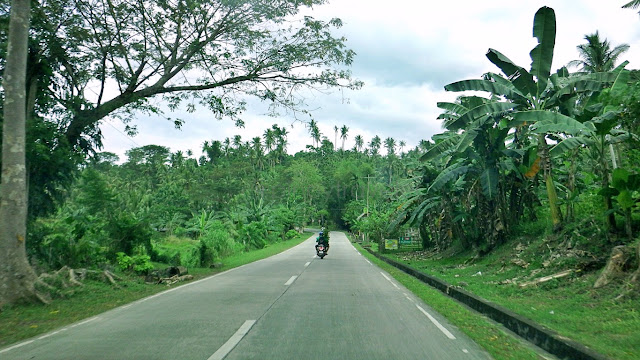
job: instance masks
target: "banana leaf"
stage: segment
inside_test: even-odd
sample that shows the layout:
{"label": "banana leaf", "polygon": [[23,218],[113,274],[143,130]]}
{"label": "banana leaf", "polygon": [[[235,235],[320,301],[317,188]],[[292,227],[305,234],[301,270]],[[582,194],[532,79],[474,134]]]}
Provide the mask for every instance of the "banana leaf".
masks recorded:
{"label": "banana leaf", "polygon": [[420,161],[425,162],[433,159],[439,156],[452,150],[459,140],[457,137],[453,136],[443,140],[430,147],[428,151],[420,158]]}
{"label": "banana leaf", "polygon": [[515,87],[511,87],[496,83],[494,81],[478,79],[471,79],[469,80],[464,80],[452,83],[445,86],[445,90],[454,92],[471,91],[481,91],[490,93],[499,96],[504,96],[510,99],[516,99],[522,101],[528,100],[523,95],[519,93]]}
{"label": "banana leaf", "polygon": [[538,121],[530,128],[533,133],[539,134],[562,133],[576,136],[582,134],[592,134],[590,129],[582,123],[570,117],[557,113],[551,113],[544,119]]}
{"label": "banana leaf", "polygon": [[445,102],[438,102],[437,105],[438,108],[449,111],[450,112],[456,114],[462,114],[468,111],[468,110],[469,109],[462,105],[457,103]]}
{"label": "banana leaf", "polygon": [[569,137],[558,143],[549,150],[550,157],[555,157],[560,156],[565,153],[569,151],[582,146],[592,144],[593,140],[587,137],[581,136],[575,137]]}
{"label": "banana leaf", "polygon": [[467,173],[471,170],[470,166],[455,164],[443,170],[436,178],[429,188],[428,193],[436,192],[441,190],[448,182],[459,177],[460,176]]}
{"label": "banana leaf", "polygon": [[495,49],[489,49],[486,55],[491,62],[500,68],[518,90],[523,94],[534,94],[536,90],[536,85],[532,75],[523,68],[515,64],[507,57]]}
{"label": "banana leaf", "polygon": [[490,199],[494,198],[497,194],[498,190],[498,171],[495,167],[491,167],[484,170],[480,176],[480,182],[482,189],[483,193],[486,197]]}
{"label": "banana leaf", "polygon": [[478,117],[485,116],[488,114],[495,114],[502,113],[515,108],[519,106],[513,103],[507,102],[489,102],[468,110],[468,111],[461,115],[457,120],[453,121],[449,121],[445,122],[444,127],[450,130],[457,130],[466,127],[466,125],[478,118]]}
{"label": "banana leaf", "polygon": [[539,97],[546,88],[550,74],[554,51],[556,32],[556,19],[554,9],[544,6],[537,11],[534,17],[533,35],[538,41],[538,45],[529,53],[532,60],[531,69],[531,73],[537,80],[538,87],[536,95]]}
{"label": "banana leaf", "polygon": [[[545,126],[544,130],[549,130],[549,132],[553,132],[574,133],[582,131],[590,131],[585,125],[570,117],[556,112],[545,110],[531,110],[527,111],[518,111],[511,114],[513,119],[510,123],[511,128],[526,124],[534,124],[538,122],[544,122],[537,127]],[[541,129],[536,132],[541,133]]]}

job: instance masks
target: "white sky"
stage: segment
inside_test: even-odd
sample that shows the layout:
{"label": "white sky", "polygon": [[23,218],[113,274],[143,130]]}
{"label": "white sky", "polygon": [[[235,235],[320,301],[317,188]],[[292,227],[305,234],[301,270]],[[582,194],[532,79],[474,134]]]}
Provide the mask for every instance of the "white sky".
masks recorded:
{"label": "white sky", "polygon": [[[330,0],[329,4],[317,7],[305,13],[324,20],[339,16],[345,24],[339,33],[348,39],[347,45],[358,54],[351,69],[355,77],[366,82],[360,91],[337,91],[332,94],[316,94],[306,99],[323,135],[334,142],[334,126],[347,126],[349,130],[345,148],[353,148],[355,135],[362,135],[366,145],[375,135],[406,142],[406,151],[434,134],[442,132],[437,101],[453,101],[458,94],[444,92],[443,85],[464,79],[479,78],[484,72],[500,72],[484,55],[490,47],[496,49],[526,69],[530,69],[529,51],[537,44],[532,35],[533,17],[539,7],[548,6],[555,10],[557,26],[553,71],[579,56],[575,46],[585,43],[584,36],[598,31],[615,46],[625,42],[632,47],[620,59],[630,61],[628,69],[640,69],[640,16],[633,9],[620,9],[629,0],[558,0],[536,1],[490,0],[427,1],[423,0]],[[259,103],[249,102],[250,106],[243,116],[246,126],[238,129],[231,120],[217,120],[204,108],[192,114],[166,114],[186,120],[181,130],[176,130],[170,122],[160,118],[141,115],[136,122],[140,133],[132,139],[122,134],[124,126],[118,120],[108,120],[101,126],[104,136],[104,151],[115,152],[125,161],[124,152],[129,148],[151,144],[166,146],[173,151],[190,149],[199,157],[203,142],[241,135],[244,142],[261,135],[274,123],[288,128],[289,154],[299,151],[313,143],[304,124],[291,117],[274,118],[263,115],[266,109]],[[337,146],[342,145],[338,136]]]}

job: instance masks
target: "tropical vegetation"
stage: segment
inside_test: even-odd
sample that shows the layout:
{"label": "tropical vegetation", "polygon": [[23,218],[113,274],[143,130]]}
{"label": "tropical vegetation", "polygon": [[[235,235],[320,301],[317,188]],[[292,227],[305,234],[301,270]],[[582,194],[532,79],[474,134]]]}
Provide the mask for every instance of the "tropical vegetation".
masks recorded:
{"label": "tropical vegetation", "polygon": [[[612,263],[609,254],[617,247],[624,255],[613,274],[618,276],[609,290],[618,294],[615,300],[637,299],[640,293],[640,253],[638,203],[640,199],[640,73],[622,60],[628,45],[612,45],[597,32],[585,36],[586,43],[577,45],[579,60],[552,70],[557,26],[552,8],[543,7],[534,15],[533,34],[537,45],[530,51],[531,67],[524,68],[496,49],[489,49],[486,56],[497,70],[448,84],[445,89],[460,95],[454,102],[438,102],[444,131],[405,151],[405,140],[376,135],[367,140],[345,124],[332,124],[334,134],[322,134],[315,118],[306,123],[310,142],[304,150],[290,155],[287,129],[276,124],[265,128],[262,137],[212,139],[201,144],[201,157],[155,144],[131,148],[124,158],[100,150],[99,119],[118,113],[128,122],[140,111],[165,116],[148,100],[161,95],[173,105],[194,100],[205,102],[218,117],[241,121],[240,114],[245,105],[238,95],[252,95],[290,110],[306,112],[290,91],[300,86],[339,86],[342,78],[354,89],[362,85],[347,72],[331,69],[351,63],[354,53],[344,47],[345,38],[334,38],[329,30],[342,24],[337,19],[325,24],[306,17],[298,28],[271,32],[262,22],[279,25],[303,5],[319,4],[324,1],[269,1],[223,2],[224,16],[197,1],[162,2],[157,8],[137,6],[138,2],[118,1],[96,7],[93,1],[69,2],[58,0],[37,5],[32,14],[28,83],[26,130],[29,213],[21,243],[35,273],[46,273],[64,267],[105,268],[119,266],[125,271],[146,273],[151,261],[187,267],[213,267],[222,257],[271,246],[291,238],[307,227],[326,226],[351,232],[355,239],[385,251],[385,240],[418,233],[419,250],[443,256],[464,254],[467,262],[487,258],[521,235],[536,236],[551,250],[561,243],[575,249],[576,261],[561,263],[592,275]],[[115,36],[136,31],[151,18],[177,34],[188,34],[183,41],[158,42],[161,36],[148,28],[144,38]],[[205,69],[205,76],[189,86],[176,74]],[[106,84],[116,84],[120,91],[112,101],[102,99]],[[326,70],[302,75],[294,69],[314,63]],[[7,39],[7,1],[2,6],[2,39]],[[97,99],[84,98],[88,85],[99,83]],[[13,119],[5,101],[3,121],[5,135]],[[0,54],[2,71],[9,71],[9,58],[4,48]],[[4,138],[3,166],[10,139]],[[111,21],[128,14],[130,22]],[[0,248],[15,238],[2,237]],[[0,304],[17,300],[0,296]],[[354,147],[344,148],[350,138]]]}

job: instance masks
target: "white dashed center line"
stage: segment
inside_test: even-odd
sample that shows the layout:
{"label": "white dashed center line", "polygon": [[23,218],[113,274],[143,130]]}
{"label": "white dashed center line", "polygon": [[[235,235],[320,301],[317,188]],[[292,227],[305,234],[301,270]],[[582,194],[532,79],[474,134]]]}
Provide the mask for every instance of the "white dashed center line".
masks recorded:
{"label": "white dashed center line", "polygon": [[221,360],[225,358],[242,339],[250,330],[257,320],[248,320],[244,322],[244,323],[230,339],[211,356],[207,360]]}
{"label": "white dashed center line", "polygon": [[290,285],[296,280],[297,276],[293,276],[283,285],[288,286]]}

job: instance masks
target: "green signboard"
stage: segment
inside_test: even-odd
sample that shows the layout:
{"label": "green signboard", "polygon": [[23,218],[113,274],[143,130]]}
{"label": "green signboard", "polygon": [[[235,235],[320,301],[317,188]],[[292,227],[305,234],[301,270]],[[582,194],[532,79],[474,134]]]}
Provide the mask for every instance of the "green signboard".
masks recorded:
{"label": "green signboard", "polygon": [[412,238],[407,236],[403,237],[400,237],[399,241],[400,245],[411,245],[412,243]]}
{"label": "green signboard", "polygon": [[385,249],[390,250],[394,250],[398,249],[398,240],[394,239],[385,239]]}

